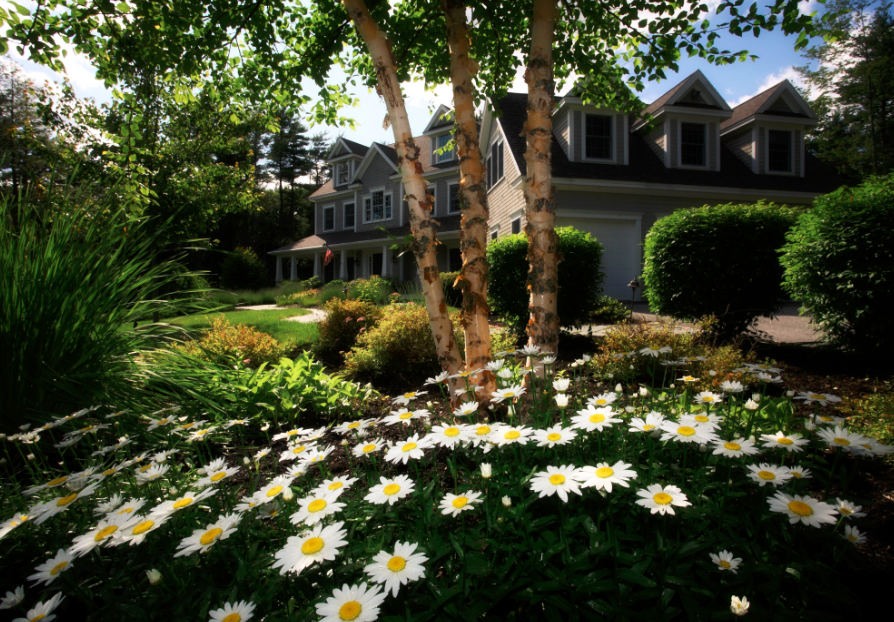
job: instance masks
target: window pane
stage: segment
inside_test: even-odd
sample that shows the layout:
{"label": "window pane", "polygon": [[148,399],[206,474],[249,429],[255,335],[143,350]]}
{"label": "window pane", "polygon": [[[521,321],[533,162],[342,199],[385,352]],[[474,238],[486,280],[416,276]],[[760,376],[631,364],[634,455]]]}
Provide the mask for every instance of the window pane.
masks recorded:
{"label": "window pane", "polygon": [[705,142],[706,132],[706,128],[705,124],[681,123],[681,164],[695,166],[706,166],[706,146]]}
{"label": "window pane", "polygon": [[353,203],[349,203],[344,205],[344,227],[349,228],[354,227],[355,222],[355,208]]}
{"label": "window pane", "polygon": [[448,213],[454,213],[459,212],[461,208],[460,203],[460,194],[458,185],[450,185],[449,188],[449,196]]}
{"label": "window pane", "polygon": [[383,219],[383,192],[379,191],[372,194],[372,220],[379,220]]}
{"label": "window pane", "polygon": [[786,131],[770,130],[768,138],[768,165],[770,171],[787,172],[792,172],[791,143],[791,131]]}
{"label": "window pane", "polygon": [[372,220],[371,199],[367,197],[364,201],[365,216],[365,220],[368,221]]}
{"label": "window pane", "polygon": [[605,115],[586,115],[586,138],[585,142],[586,152],[585,157],[595,159],[612,159],[612,117]]}
{"label": "window pane", "polygon": [[498,178],[496,179],[501,179],[504,175],[504,151],[503,144],[501,141],[498,145],[498,151],[497,149],[498,157],[498,165],[497,169],[498,173]]}
{"label": "window pane", "polygon": [[496,240],[498,237],[498,233],[497,231],[493,231],[491,234],[491,240]]}
{"label": "window pane", "polygon": [[516,234],[520,233],[521,229],[521,219],[517,219],[512,221],[511,226],[511,232],[512,234]]}
{"label": "window pane", "polygon": [[[450,142],[451,138],[449,134],[438,136],[437,142],[437,146],[439,150],[444,147]],[[439,154],[438,153],[436,161],[441,162],[451,160],[453,159],[453,149],[450,150]]]}
{"label": "window pane", "polygon": [[338,179],[338,184],[344,184],[348,183],[348,163],[341,163],[337,165]]}
{"label": "window pane", "polygon": [[324,229],[329,230],[334,229],[334,208],[328,208],[324,210]]}
{"label": "window pane", "polygon": [[384,217],[386,219],[390,219],[392,215],[392,210],[391,195],[384,195],[384,206],[385,204]]}
{"label": "window pane", "polygon": [[490,189],[493,185],[493,176],[494,174],[492,170],[492,160],[489,156],[486,160],[485,165],[487,169],[487,188]]}

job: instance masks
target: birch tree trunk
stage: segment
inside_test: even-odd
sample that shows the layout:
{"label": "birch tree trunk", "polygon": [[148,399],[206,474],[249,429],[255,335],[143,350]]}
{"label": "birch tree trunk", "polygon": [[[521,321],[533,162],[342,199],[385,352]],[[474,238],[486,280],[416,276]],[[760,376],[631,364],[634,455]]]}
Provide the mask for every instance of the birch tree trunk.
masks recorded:
{"label": "birch tree trunk", "polygon": [[528,286],[530,293],[530,317],[528,325],[528,344],[539,346],[544,353],[557,352],[559,326],[557,310],[558,274],[557,247],[558,238],[555,232],[555,200],[551,173],[552,115],[554,104],[553,46],[557,0],[534,0],[531,30],[531,51],[525,75],[528,90],[527,119],[525,123],[527,177],[525,187],[526,209],[526,233],[529,240],[528,260],[529,264]]}
{"label": "birch tree trunk", "polygon": [[414,142],[404,101],[398,80],[390,43],[370,15],[363,0],[342,0],[372,59],[376,71],[379,94],[384,98],[393,132],[405,197],[408,203],[411,229],[414,237],[414,252],[438,358],[443,369],[451,374],[457,373],[462,367],[462,358],[448,313],[437,263],[435,241],[437,222],[432,219],[426,184],[421,175],[420,149]]}
{"label": "birch tree trunk", "polygon": [[[457,284],[463,293],[462,316],[465,340],[465,359],[467,370],[483,369],[492,359],[487,298],[488,269],[486,259],[486,251],[489,219],[484,172],[479,144],[479,136],[475,113],[473,79],[479,68],[477,62],[469,56],[470,45],[464,0],[441,0],[446,19],[447,38],[450,52],[450,77],[454,93],[455,141],[461,176],[459,189],[462,197],[461,236],[462,268]],[[486,371],[473,377],[475,384],[483,387],[480,398],[486,402],[497,386],[493,372]]]}

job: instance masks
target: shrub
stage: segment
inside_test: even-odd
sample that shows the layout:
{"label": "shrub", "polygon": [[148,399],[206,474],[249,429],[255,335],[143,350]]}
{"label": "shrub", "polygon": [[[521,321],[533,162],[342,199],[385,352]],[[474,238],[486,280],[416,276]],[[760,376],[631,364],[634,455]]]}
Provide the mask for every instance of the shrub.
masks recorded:
{"label": "shrub", "polygon": [[598,300],[595,308],[590,315],[590,321],[595,324],[616,324],[628,320],[630,316],[630,312],[624,303],[616,299],[609,296],[601,296]]}
{"label": "shrub", "polygon": [[[382,310],[382,318],[377,325],[359,335],[355,345],[345,358],[345,366],[348,371],[357,373],[409,375],[413,377],[440,372],[440,367],[430,328],[426,307],[412,303],[390,305]],[[458,313],[452,315],[456,338],[462,345],[462,332]]]}
{"label": "shrub", "polygon": [[502,328],[492,329],[490,334],[491,338],[491,345],[492,353],[505,352],[513,352],[517,349],[519,339],[515,332]]}
{"label": "shrub", "polygon": [[713,328],[719,336],[728,338],[747,330],[759,316],[772,316],[788,298],[781,286],[783,276],[778,257],[787,232],[795,222],[797,212],[791,208],[760,202],[753,205],[718,205],[677,211],[656,223],[647,236],[645,246],[645,292],[654,311],[679,319],[693,320],[712,315],[718,319]]}
{"label": "shrub", "polygon": [[373,303],[379,305],[385,305],[389,303],[391,294],[394,292],[394,286],[389,280],[382,279],[379,275],[374,275],[367,279],[359,279],[352,281],[349,287],[348,297],[352,299]]}
{"label": "shrub", "polygon": [[269,286],[269,278],[265,265],[251,248],[237,247],[234,252],[228,254],[221,265],[220,272],[221,286],[228,289],[242,289],[256,290]]}
{"label": "shrub", "polygon": [[461,308],[462,302],[462,292],[459,290],[454,288],[453,285],[461,272],[441,272],[440,275],[442,279],[442,286],[444,293],[445,301],[447,305],[457,308]]}
{"label": "shrub", "polygon": [[[597,304],[604,276],[601,267],[603,245],[588,234],[568,226],[555,229],[558,237],[559,271],[558,313],[561,327],[579,327],[588,321],[589,314]],[[522,334],[529,318],[529,298],[527,286],[528,263],[527,256],[528,243],[524,233],[497,238],[488,245],[489,276],[488,299],[491,311],[504,317],[515,332]]]}
{"label": "shrub", "polygon": [[318,326],[319,330],[319,338],[314,346],[314,350],[321,353],[340,352],[349,350],[354,345],[358,335],[370,329],[377,323],[379,312],[375,305],[366,301],[344,300],[333,298],[323,306],[327,316]]}
{"label": "shrub", "polygon": [[843,188],[815,200],[813,209],[800,217],[796,227],[790,232],[781,262],[785,269],[785,289],[796,299],[802,301],[802,312],[811,316],[816,324],[823,329],[834,343],[850,350],[865,352],[888,349],[894,345],[894,325],[888,317],[894,301],[894,231],[891,226],[894,215],[894,174],[881,178],[871,178],[856,188]]}
{"label": "shrub", "polygon": [[212,320],[212,329],[203,333],[199,339],[179,345],[175,349],[193,357],[222,364],[230,363],[235,359],[250,367],[257,367],[263,363],[273,363],[285,356],[293,349],[291,343],[280,343],[271,336],[252,327],[240,324],[231,325],[222,314],[220,318]]}

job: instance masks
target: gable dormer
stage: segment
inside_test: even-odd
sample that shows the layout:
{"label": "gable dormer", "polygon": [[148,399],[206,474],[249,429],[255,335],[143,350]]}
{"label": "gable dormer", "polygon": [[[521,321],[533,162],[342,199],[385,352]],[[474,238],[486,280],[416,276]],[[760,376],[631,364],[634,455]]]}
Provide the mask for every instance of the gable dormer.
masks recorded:
{"label": "gable dormer", "polygon": [[785,80],[735,107],[731,117],[721,125],[721,135],[723,143],[729,149],[756,174],[803,176],[805,156],[804,135],[817,121],[816,115],[790,82]]}
{"label": "gable dormer", "polygon": [[571,162],[587,162],[607,164],[629,164],[629,129],[627,116],[613,109],[586,104],[577,94],[576,86],[557,102],[557,107],[553,114],[553,136]]}
{"label": "gable dormer", "polygon": [[332,146],[327,156],[326,161],[331,167],[334,188],[338,190],[345,189],[351,181],[361,162],[368,152],[369,148],[351,140],[339,137]]}
{"label": "gable dormer", "polygon": [[634,125],[633,130],[639,132],[649,146],[664,163],[667,168],[697,169],[720,171],[720,125],[732,116],[732,111],[726,102],[702,73],[696,71],[646,108],[642,117]]}
{"label": "gable dormer", "polygon": [[430,165],[435,166],[453,166],[458,164],[455,155],[455,147],[445,151],[446,146],[453,140],[454,116],[453,110],[442,104],[438,108],[423,131],[423,136],[429,137],[431,146],[431,158]]}

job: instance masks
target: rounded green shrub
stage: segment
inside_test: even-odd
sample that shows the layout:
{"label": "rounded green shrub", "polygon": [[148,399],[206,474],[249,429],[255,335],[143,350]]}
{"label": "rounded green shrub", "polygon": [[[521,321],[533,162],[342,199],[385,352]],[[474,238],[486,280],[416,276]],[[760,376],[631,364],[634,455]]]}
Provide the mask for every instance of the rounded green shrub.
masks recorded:
{"label": "rounded green shrub", "polygon": [[326,315],[325,319],[318,324],[319,338],[314,345],[314,351],[323,354],[347,351],[354,345],[358,335],[372,328],[378,320],[379,314],[378,309],[375,304],[363,301],[334,298],[323,304]]}
{"label": "rounded green shrub", "polygon": [[227,255],[221,265],[220,272],[221,286],[227,289],[241,289],[256,290],[269,286],[269,281],[266,266],[252,249],[238,246],[233,253]]}
{"label": "rounded green shrub", "polygon": [[[577,230],[572,227],[561,227],[556,229],[558,238],[559,274],[558,313],[561,327],[578,327],[587,322],[590,312],[597,306],[604,277],[601,267],[603,246],[588,233]],[[528,267],[528,242],[524,233],[501,237],[488,244],[489,279],[488,288],[488,301],[492,312],[503,316],[516,333],[523,333],[529,317],[529,296],[527,287]]]}
{"label": "rounded green shrub", "polygon": [[779,263],[779,250],[785,243],[785,235],[796,221],[797,211],[788,207],[760,202],[752,205],[730,204],[680,210],[658,221],[646,236],[644,269],[645,291],[653,311],[679,319],[692,320],[714,315],[713,331],[719,336],[727,338],[745,331],[758,317],[774,315],[788,298],[782,287],[782,269]]}
{"label": "rounded green shrub", "polygon": [[894,174],[883,178],[875,177],[854,188],[845,187],[816,199],[812,210],[802,215],[788,236],[781,261],[784,268],[785,290],[802,303],[802,312],[812,317],[815,323],[825,331],[832,342],[849,350],[861,352],[880,351],[894,344],[894,326],[889,315],[894,303],[894,230],[891,225],[894,220]]}

